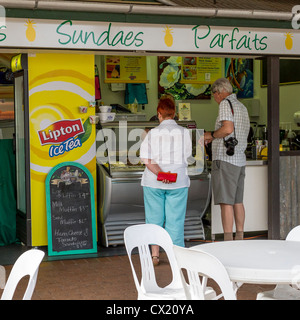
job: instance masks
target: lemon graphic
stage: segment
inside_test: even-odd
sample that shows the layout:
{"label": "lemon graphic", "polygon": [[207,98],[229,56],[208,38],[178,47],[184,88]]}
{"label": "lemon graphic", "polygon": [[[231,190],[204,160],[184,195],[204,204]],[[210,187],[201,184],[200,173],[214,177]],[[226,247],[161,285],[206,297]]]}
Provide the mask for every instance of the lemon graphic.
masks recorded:
{"label": "lemon graphic", "polygon": [[36,32],[34,28],[35,26],[35,22],[34,24],[33,20],[28,19],[25,26],[27,26],[26,33],[26,38],[31,42],[33,42],[35,40],[36,36]]}

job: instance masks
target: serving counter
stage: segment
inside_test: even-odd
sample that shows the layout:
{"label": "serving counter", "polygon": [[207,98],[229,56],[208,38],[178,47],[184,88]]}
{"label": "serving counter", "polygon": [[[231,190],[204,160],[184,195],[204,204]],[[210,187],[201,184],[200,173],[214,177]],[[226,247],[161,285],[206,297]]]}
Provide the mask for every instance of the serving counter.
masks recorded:
{"label": "serving counter", "polygon": [[[268,170],[267,161],[263,160],[247,160],[245,173],[246,171],[244,190],[245,223],[244,228],[244,232],[264,231],[268,230]],[[212,195],[211,208],[211,235],[213,240],[216,234],[223,233],[220,206],[214,204],[214,200]],[[234,233],[235,231],[235,225],[234,227]]]}
{"label": "serving counter", "polygon": [[[145,166],[140,162],[139,155],[139,148],[142,140],[149,130],[157,126],[159,122],[127,122],[122,121],[118,122],[113,122],[103,123],[97,132],[96,140],[97,156],[97,166],[99,238],[104,246],[124,244],[123,233],[128,226],[136,224],[145,223],[145,216],[143,194],[143,190],[141,186],[141,179]],[[193,121],[177,121],[180,125],[190,129],[193,145],[193,155],[189,161],[188,171],[191,182],[189,193],[185,224],[185,239],[204,239],[205,237],[202,218],[210,202],[211,192],[211,182],[210,175],[207,171],[203,148],[198,142],[203,135],[203,130],[196,130],[196,123]]]}

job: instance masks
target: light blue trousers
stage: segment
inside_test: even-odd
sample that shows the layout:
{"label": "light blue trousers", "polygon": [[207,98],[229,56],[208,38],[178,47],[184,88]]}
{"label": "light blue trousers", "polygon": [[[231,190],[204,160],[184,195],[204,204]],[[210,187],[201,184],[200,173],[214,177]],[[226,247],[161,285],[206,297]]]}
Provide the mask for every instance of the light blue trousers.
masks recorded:
{"label": "light blue trousers", "polygon": [[169,234],[174,244],[183,247],[185,246],[184,241],[184,224],[187,204],[188,192],[188,187],[176,189],[167,190],[148,187],[143,187],[144,195],[144,203],[145,209],[146,223],[155,224],[165,228]]}

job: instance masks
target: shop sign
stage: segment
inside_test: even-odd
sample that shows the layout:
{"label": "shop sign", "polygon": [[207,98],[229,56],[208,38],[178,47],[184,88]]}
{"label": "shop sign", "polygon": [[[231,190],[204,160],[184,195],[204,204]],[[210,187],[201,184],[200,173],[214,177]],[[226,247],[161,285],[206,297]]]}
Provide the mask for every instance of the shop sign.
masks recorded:
{"label": "shop sign", "polygon": [[49,151],[49,156],[53,157],[61,155],[74,149],[82,146],[81,139],[77,136],[85,132],[81,119],[77,119],[73,120],[64,120],[56,121],[46,128],[38,131],[41,146],[51,144]]}
{"label": "shop sign", "polygon": [[283,29],[232,27],[201,25],[176,25],[168,26],[164,25],[121,23],[115,23],[88,21],[77,21],[67,20],[63,21],[53,20],[6,18],[6,27],[0,29],[0,47],[35,48],[45,48],[103,50],[143,51],[152,52],[150,51],[209,53],[238,53],[251,55],[272,54],[298,55],[300,51],[300,30],[292,29]]}

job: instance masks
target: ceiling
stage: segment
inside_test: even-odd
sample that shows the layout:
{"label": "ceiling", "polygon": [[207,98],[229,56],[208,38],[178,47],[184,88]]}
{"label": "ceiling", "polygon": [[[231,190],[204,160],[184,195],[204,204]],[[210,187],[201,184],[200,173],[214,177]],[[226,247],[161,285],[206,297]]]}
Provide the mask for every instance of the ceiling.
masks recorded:
{"label": "ceiling", "polygon": [[[275,1],[267,0],[105,0],[67,0],[71,1],[109,3],[116,3],[141,5],[170,6],[193,7],[202,8],[225,9],[255,10],[288,12],[290,13],[294,5],[300,5],[300,0],[279,0]],[[55,1],[62,1],[60,0],[52,0]]]}
{"label": "ceiling", "polygon": [[18,9],[22,8],[35,11],[38,10],[50,11],[87,12],[99,13],[103,14],[110,13],[126,14],[126,19],[134,17],[138,20],[139,15],[146,15],[151,20],[150,16],[154,15],[163,19],[164,16],[175,17],[190,17],[190,23],[193,19],[200,17],[204,18],[239,19],[239,20],[250,19],[258,21],[258,23],[268,20],[267,26],[270,27],[269,21],[273,23],[277,23],[276,28],[284,26],[281,22],[285,23],[284,28],[290,28],[291,22],[297,12],[292,8],[297,5],[300,9],[300,0],[0,0],[0,4],[6,8]]}

